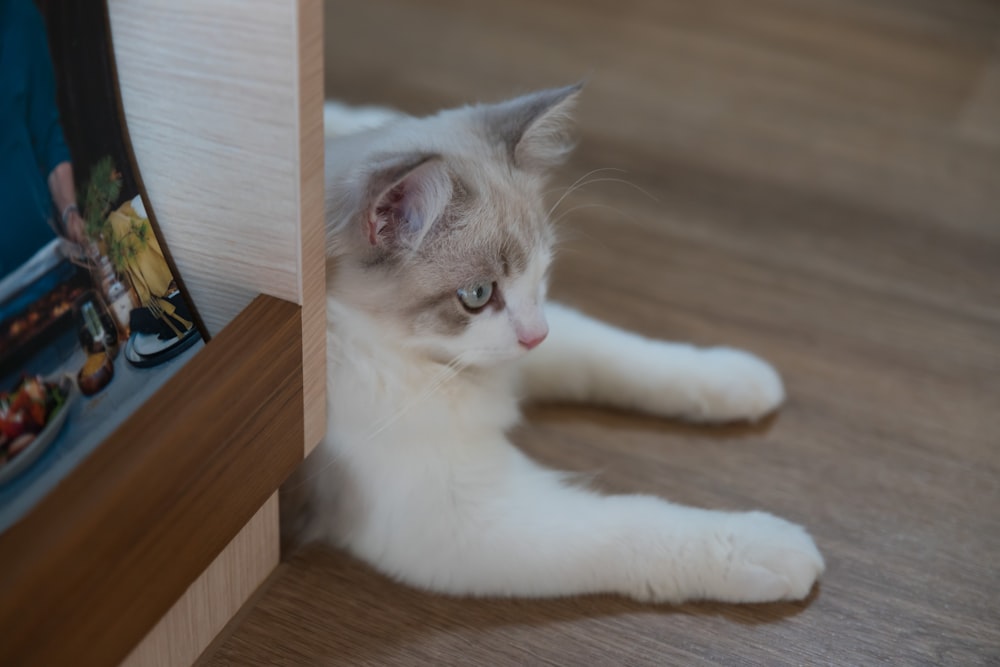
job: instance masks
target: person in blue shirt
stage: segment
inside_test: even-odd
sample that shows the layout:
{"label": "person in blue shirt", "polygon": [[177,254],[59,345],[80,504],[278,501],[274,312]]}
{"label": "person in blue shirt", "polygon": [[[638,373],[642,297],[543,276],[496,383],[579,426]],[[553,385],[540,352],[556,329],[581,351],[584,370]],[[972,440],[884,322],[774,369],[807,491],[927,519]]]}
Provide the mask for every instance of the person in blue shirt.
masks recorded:
{"label": "person in blue shirt", "polygon": [[13,271],[58,234],[78,243],[84,242],[83,221],[77,208],[72,162],[61,128],[56,100],[55,79],[44,21],[31,0],[0,0],[0,212],[0,278]]}

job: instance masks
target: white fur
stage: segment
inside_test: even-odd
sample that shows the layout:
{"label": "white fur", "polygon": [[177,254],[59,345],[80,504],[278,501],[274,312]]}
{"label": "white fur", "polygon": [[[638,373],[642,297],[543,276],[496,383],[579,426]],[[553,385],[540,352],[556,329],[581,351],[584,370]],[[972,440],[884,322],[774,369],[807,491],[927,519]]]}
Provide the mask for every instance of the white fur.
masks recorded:
{"label": "white fur", "polygon": [[[525,275],[508,289],[509,308],[494,317],[518,317],[537,329],[547,322],[552,334],[537,350],[525,355],[513,335],[517,322],[475,324],[438,355],[339,294],[335,284],[328,302],[328,435],[301,471],[319,510],[310,535],[342,546],[390,576],[419,587],[451,594],[539,596],[616,592],[641,600],[676,602],[692,599],[755,602],[805,598],[825,565],[805,530],[770,514],[711,511],[680,506],[652,496],[603,496],[569,483],[564,475],[536,465],[510,443],[504,433],[519,420],[518,398],[592,401],[702,421],[754,420],[775,409],[783,399],[782,381],[768,364],[745,352],[723,348],[707,349],[649,340],[601,323],[554,303],[542,306],[547,252],[539,251]],[[469,368],[439,361],[472,354]]]}
{"label": "white fur", "polygon": [[[313,475],[332,474],[331,486],[351,478],[348,488],[325,487],[328,502],[348,504],[353,510],[339,515],[340,523],[322,522],[319,536],[345,547],[384,572],[416,586],[456,594],[550,596],[613,591],[643,600],[676,602],[689,599],[754,602],[805,597],[823,568],[823,560],[803,529],[768,514],[719,512],[682,507],[648,496],[603,497],[567,483],[562,476],[532,463],[502,435],[518,419],[511,369],[454,375],[409,353],[379,333],[376,323],[330,302],[329,435]],[[549,309],[552,339],[522,359],[531,395],[569,397],[578,392],[612,404],[634,404],[638,395],[656,385],[664,398],[656,412],[682,415],[693,409],[700,419],[710,419],[716,405],[727,419],[737,416],[730,394],[708,389],[693,403],[671,375],[661,375],[651,369],[641,377],[645,387],[630,387],[619,367],[579,357],[567,366],[542,350],[556,348],[570,322],[586,328],[593,349],[618,349],[628,335],[555,305]],[[774,400],[775,376],[768,366],[743,353],[735,353],[729,385],[751,387],[734,392],[738,399],[762,385],[770,395],[752,397],[748,416],[759,416],[762,404]],[[705,378],[689,371],[682,379],[709,387],[719,381],[720,363]],[[683,361],[664,347],[663,354],[644,357],[657,368]],[[609,394],[601,385],[609,380],[625,392]],[[680,356],[715,355],[686,349]],[[638,401],[652,405],[656,397]]]}
{"label": "white fur", "polygon": [[729,348],[698,348],[692,345],[651,340],[592,319],[558,304],[549,304],[547,313],[553,329],[550,340],[524,361],[524,396],[531,400],[573,400],[627,408],[667,417],[680,417],[691,421],[720,422],[761,418],[776,409],[784,399],[783,385],[777,373],[765,362],[746,352]]}
{"label": "white fur", "polygon": [[386,108],[373,106],[359,107],[351,107],[335,101],[326,101],[324,105],[324,128],[325,136],[329,138],[354,134],[377,128],[402,117],[399,112]]}

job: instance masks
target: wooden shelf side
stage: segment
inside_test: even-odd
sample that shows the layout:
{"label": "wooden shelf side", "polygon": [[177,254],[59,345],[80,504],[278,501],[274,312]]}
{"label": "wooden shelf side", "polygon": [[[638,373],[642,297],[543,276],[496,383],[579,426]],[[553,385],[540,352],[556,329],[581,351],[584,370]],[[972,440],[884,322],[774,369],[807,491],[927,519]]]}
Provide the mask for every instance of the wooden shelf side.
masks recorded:
{"label": "wooden shelf side", "polygon": [[300,306],[271,297],[258,297],[29,514],[0,538],[0,627],[4,628],[0,665],[118,664],[268,499],[301,459],[304,436],[301,325]]}

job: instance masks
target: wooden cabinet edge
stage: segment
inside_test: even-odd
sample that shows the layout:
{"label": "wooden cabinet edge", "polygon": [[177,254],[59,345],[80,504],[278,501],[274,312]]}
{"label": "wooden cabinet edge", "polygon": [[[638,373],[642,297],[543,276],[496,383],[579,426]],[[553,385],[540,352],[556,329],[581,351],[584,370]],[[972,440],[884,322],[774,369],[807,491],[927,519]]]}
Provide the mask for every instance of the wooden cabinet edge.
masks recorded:
{"label": "wooden cabinet edge", "polygon": [[0,625],[6,629],[0,652],[1,664],[118,664],[171,607],[275,491],[302,458],[304,437],[303,368],[300,306],[262,295],[237,317],[19,523],[0,536]]}
{"label": "wooden cabinet edge", "polygon": [[120,667],[178,667],[192,665],[279,563],[278,496],[276,492],[233,539],[135,648],[122,663]]}
{"label": "wooden cabinet edge", "polygon": [[319,0],[299,0],[296,10],[298,89],[298,157],[299,209],[301,242],[299,276],[301,287],[305,395],[305,455],[321,440],[326,428],[326,361],[326,290],[324,191],[324,139],[323,116],[324,85],[323,30],[323,3]]}

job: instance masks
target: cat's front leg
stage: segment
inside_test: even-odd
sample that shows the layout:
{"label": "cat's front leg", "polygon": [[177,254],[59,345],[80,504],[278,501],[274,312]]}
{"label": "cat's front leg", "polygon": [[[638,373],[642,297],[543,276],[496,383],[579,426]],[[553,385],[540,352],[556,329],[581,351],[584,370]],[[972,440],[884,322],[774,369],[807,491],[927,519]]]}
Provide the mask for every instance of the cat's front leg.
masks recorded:
{"label": "cat's front leg", "polygon": [[441,476],[440,483],[398,488],[370,500],[364,522],[352,530],[346,546],[383,571],[415,586],[450,594],[544,597],[613,592],[644,601],[671,602],[708,599],[729,602],[763,602],[806,598],[825,565],[813,541],[801,527],[762,512],[721,512],[678,506],[651,496],[603,496],[565,484],[558,474],[541,469],[514,453],[510,465],[501,470],[465,470]]}
{"label": "cat's front leg", "polygon": [[556,303],[550,303],[545,307],[550,329],[549,339],[522,359],[522,392],[528,400],[585,401],[696,421],[715,422],[758,419],[775,410],[785,398],[781,378],[770,365],[750,353],[730,348],[699,348],[691,345],[654,340],[611,326]]}

